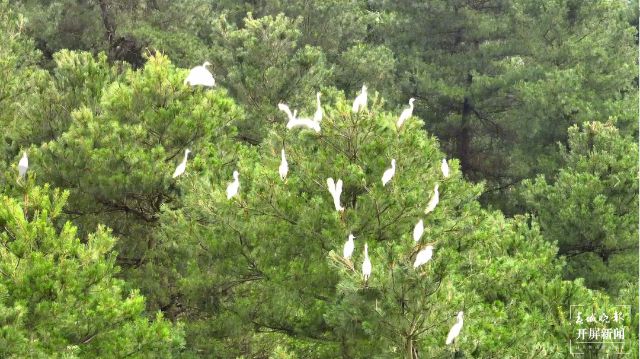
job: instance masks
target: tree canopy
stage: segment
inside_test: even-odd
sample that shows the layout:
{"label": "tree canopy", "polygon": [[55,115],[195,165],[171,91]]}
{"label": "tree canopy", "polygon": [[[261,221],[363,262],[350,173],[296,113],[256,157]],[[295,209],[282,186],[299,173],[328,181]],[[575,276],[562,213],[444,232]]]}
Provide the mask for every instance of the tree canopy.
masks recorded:
{"label": "tree canopy", "polygon": [[[589,359],[638,351],[638,126],[637,1],[514,0],[460,1],[336,1],[72,0],[18,1],[0,0],[0,227],[0,357],[355,358],[564,358],[581,351]],[[614,320],[577,322],[576,306],[594,314],[627,307],[614,323],[627,331],[621,345],[584,342],[581,334],[613,330]],[[194,67],[212,73],[216,86],[192,85],[185,80]],[[368,89],[366,105],[354,112],[351,103],[365,85]],[[460,335],[450,344],[444,342],[457,321]],[[401,126],[396,121],[410,103],[412,114]],[[355,250],[348,256],[342,251],[351,234]],[[365,249],[372,273],[364,275]]]}

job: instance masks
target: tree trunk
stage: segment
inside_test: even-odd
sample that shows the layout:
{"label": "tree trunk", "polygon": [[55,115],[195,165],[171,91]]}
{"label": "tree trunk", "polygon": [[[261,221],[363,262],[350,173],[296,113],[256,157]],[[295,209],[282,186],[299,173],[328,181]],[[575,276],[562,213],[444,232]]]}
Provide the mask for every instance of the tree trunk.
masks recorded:
{"label": "tree trunk", "polygon": [[108,42],[110,48],[115,40],[116,32],[116,25],[112,14],[109,9],[110,7],[108,0],[98,0],[101,11],[101,16],[103,24],[105,28],[105,35]]}
{"label": "tree trunk", "polygon": [[[471,104],[469,98],[465,96],[462,108],[461,121],[461,126],[456,136],[456,155],[460,162],[462,172],[467,174],[471,167],[470,162],[470,156],[471,152],[470,145],[472,138],[470,124],[470,117],[472,110]],[[470,73],[467,77],[467,88],[472,84],[472,76]]]}

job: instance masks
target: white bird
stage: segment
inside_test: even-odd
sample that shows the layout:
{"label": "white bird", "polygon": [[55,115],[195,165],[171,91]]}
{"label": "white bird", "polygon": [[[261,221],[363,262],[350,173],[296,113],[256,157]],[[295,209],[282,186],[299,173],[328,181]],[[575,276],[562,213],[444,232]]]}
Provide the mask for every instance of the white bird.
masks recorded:
{"label": "white bird", "polygon": [[441,169],[442,173],[445,178],[448,178],[450,174],[450,169],[447,162],[446,157],[444,160],[443,158],[441,165]]}
{"label": "white bird", "polygon": [[410,98],[409,103],[409,108],[404,109],[401,114],[398,120],[397,119],[396,127],[399,128],[403,125],[404,122],[412,116],[413,109],[414,107],[413,103],[415,100],[414,98]]}
{"label": "white bird", "polygon": [[434,188],[434,192],[430,200],[429,201],[424,213],[427,214],[433,211],[436,207],[439,201],[439,197],[438,184],[435,184]]}
{"label": "white bird", "polygon": [[366,85],[363,85],[360,93],[355,99],[353,103],[352,110],[352,112],[356,113],[357,112],[362,108],[366,108],[367,104],[367,89]]}
{"label": "white bird", "polygon": [[294,120],[290,120],[287,124],[287,129],[292,129],[296,127],[305,127],[314,130],[317,134],[321,131],[319,123],[312,120],[313,119],[305,118],[295,118]]}
{"label": "white bird", "polygon": [[396,164],[396,160],[392,158],[391,163],[391,167],[386,170],[383,174],[382,179],[383,187],[392,179],[395,174]]}
{"label": "white bird", "polygon": [[321,100],[320,102],[321,92],[317,92],[316,96],[317,104],[317,108],[315,112],[313,117],[313,121],[319,123],[322,121],[323,115],[323,110],[321,106]]}
{"label": "white bird", "polygon": [[191,152],[188,148],[187,150],[186,148],[184,157],[182,161],[176,168],[174,172],[172,177],[175,178],[181,175],[185,172],[187,162],[188,154]]}
{"label": "white bird", "polygon": [[279,166],[279,174],[281,179],[284,180],[286,177],[288,173],[288,163],[286,157],[284,147],[281,151],[281,162]]}
{"label": "white bird", "polygon": [[193,86],[200,85],[208,87],[212,87],[215,86],[215,81],[212,75],[206,67],[211,65],[209,62],[205,62],[203,65],[192,68],[184,82],[186,84]]}
{"label": "white bird", "polygon": [[365,242],[364,249],[365,257],[363,262],[362,265],[362,271],[365,282],[368,281],[369,278],[371,274],[372,269],[372,265],[370,259],[368,255],[368,247],[366,243]]}
{"label": "white bird", "polygon": [[240,186],[239,177],[239,172],[234,170],[233,175],[234,181],[229,183],[226,190],[227,199],[230,199],[235,196],[238,192]]}
{"label": "white bird", "polygon": [[24,178],[28,169],[28,159],[26,151],[25,153],[24,151],[23,155],[18,164],[19,177],[22,178]]}
{"label": "white bird", "polygon": [[336,211],[344,211],[344,207],[341,206],[340,202],[340,198],[342,190],[343,183],[340,179],[335,182],[335,184],[333,178],[327,178],[327,182],[328,188],[333,198],[334,204]]}
{"label": "white bird", "polygon": [[417,268],[422,265],[427,263],[432,257],[433,253],[433,245],[429,245],[417,253],[415,261],[413,265],[414,268]]}
{"label": "white bird", "polygon": [[343,256],[345,259],[349,259],[352,255],[354,250],[355,245],[354,244],[354,238],[356,238],[353,234],[349,234],[348,239],[345,243],[344,245],[343,252]]}
{"label": "white bird", "polygon": [[316,132],[320,132],[320,127],[319,123],[310,119],[306,118],[296,118],[297,111],[291,112],[289,108],[286,104],[281,103],[277,105],[279,109],[287,114],[288,119],[287,126],[286,124],[287,129],[292,129],[296,127],[304,127],[312,129]]}
{"label": "white bird", "polygon": [[457,316],[457,321],[451,328],[449,332],[446,340],[446,344],[448,345],[452,343],[459,335],[463,325],[463,311],[460,311]]}
{"label": "white bird", "polygon": [[418,223],[415,226],[413,232],[413,238],[415,242],[418,242],[421,238],[424,232],[424,224],[422,219],[420,219]]}

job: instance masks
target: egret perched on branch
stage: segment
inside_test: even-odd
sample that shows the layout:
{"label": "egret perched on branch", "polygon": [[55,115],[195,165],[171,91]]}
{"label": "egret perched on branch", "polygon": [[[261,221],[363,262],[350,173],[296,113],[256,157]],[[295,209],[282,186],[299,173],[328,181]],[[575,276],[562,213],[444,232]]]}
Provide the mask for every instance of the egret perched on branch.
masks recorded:
{"label": "egret perched on branch", "polygon": [[366,243],[365,242],[364,248],[364,252],[365,256],[364,260],[362,264],[362,271],[365,282],[367,282],[371,274],[372,269],[372,265],[370,259],[368,255],[368,247]]}
{"label": "egret perched on branch", "polygon": [[413,238],[415,242],[418,242],[421,238],[424,232],[424,224],[422,219],[420,219],[418,223],[415,226],[413,232]]}
{"label": "egret perched on branch", "polygon": [[451,328],[449,332],[446,340],[446,344],[449,345],[458,337],[462,328],[463,324],[463,311],[460,311],[457,316],[457,321]]}
{"label": "egret perched on branch", "polygon": [[356,97],[353,103],[352,110],[352,112],[357,113],[360,109],[365,108],[366,108],[367,104],[367,89],[366,85],[363,84],[360,94]]}
{"label": "egret perched on branch", "polygon": [[313,117],[313,121],[319,123],[322,121],[323,115],[323,110],[321,106],[321,100],[320,102],[321,92],[317,92],[316,96],[317,108],[315,112]]}
{"label": "egret perched on branch", "polygon": [[19,178],[24,178],[28,169],[28,159],[27,154],[28,153],[24,152],[22,157],[19,161],[18,166]]}
{"label": "egret perched on branch", "polygon": [[281,162],[279,166],[279,174],[281,179],[284,180],[286,177],[288,173],[288,163],[285,154],[285,150],[283,149],[285,148],[281,149]]}
{"label": "egret perched on branch", "polygon": [[441,166],[441,170],[444,177],[444,178],[448,178],[450,174],[450,169],[447,162],[446,158],[442,160]]}
{"label": "egret perched on branch", "polygon": [[427,263],[432,257],[433,253],[433,245],[429,245],[417,253],[415,261],[413,265],[414,268],[417,268],[422,265]]}
{"label": "egret perched on branch", "polygon": [[335,184],[333,178],[327,178],[327,182],[328,188],[333,198],[334,204],[336,211],[344,211],[344,207],[341,206],[340,202],[340,198],[342,190],[343,183],[340,179],[335,182]]}
{"label": "egret perched on branch", "polygon": [[392,179],[395,174],[396,164],[396,160],[392,158],[391,163],[391,167],[386,170],[383,174],[382,179],[383,187]]}
{"label": "egret perched on branch", "polygon": [[434,188],[434,192],[431,198],[428,203],[424,213],[427,214],[433,211],[436,207],[439,201],[439,197],[438,184],[435,184]]}
{"label": "egret perched on branch", "polygon": [[346,260],[347,259],[351,258],[352,255],[354,250],[355,245],[353,240],[356,238],[353,234],[349,234],[348,239],[345,243],[344,245],[343,252],[343,256]]}
{"label": "egret perched on branch", "polygon": [[187,161],[188,155],[191,151],[188,149],[186,149],[185,152],[184,157],[182,161],[176,168],[173,174],[172,178],[175,178],[181,175],[185,172]]}
{"label": "egret perched on branch", "polygon": [[235,196],[238,192],[240,184],[239,179],[239,172],[235,170],[234,169],[233,175],[234,181],[229,183],[226,190],[227,199],[230,199]]}
{"label": "egret perched on branch", "polygon": [[203,65],[192,68],[184,82],[186,84],[192,86],[201,85],[207,87],[211,87],[215,86],[215,81],[212,75],[206,67],[212,65],[208,62],[205,62]]}
{"label": "egret perched on branch", "polygon": [[287,126],[286,124],[287,129],[292,129],[296,127],[304,127],[312,129],[316,132],[320,132],[320,127],[319,123],[308,118],[296,118],[297,111],[291,112],[287,104],[280,103],[278,106],[279,109],[287,114],[288,119]]}
{"label": "egret perched on branch", "polygon": [[397,119],[396,127],[399,129],[407,119],[409,119],[412,115],[413,110],[414,106],[413,104],[415,100],[414,98],[410,98],[409,103],[409,108],[404,109],[401,114],[398,120]]}

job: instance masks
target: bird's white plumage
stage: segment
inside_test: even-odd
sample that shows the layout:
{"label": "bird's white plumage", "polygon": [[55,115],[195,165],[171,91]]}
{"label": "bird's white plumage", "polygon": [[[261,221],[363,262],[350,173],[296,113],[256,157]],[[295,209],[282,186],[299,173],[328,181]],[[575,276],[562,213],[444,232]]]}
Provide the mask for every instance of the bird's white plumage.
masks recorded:
{"label": "bird's white plumage", "polygon": [[386,170],[383,174],[382,179],[383,187],[392,179],[395,174],[396,166],[396,160],[392,158],[391,163],[391,167]]}
{"label": "bird's white plumage", "polygon": [[438,184],[435,184],[434,188],[434,192],[431,198],[428,203],[424,213],[427,214],[433,211],[436,207],[439,202],[439,197]]}
{"label": "bird's white plumage", "polygon": [[212,74],[206,67],[210,65],[210,62],[205,62],[203,65],[192,68],[184,82],[191,86],[195,86],[199,85],[207,87],[211,87],[215,86],[215,81]]}
{"label": "bird's white plumage", "polygon": [[355,236],[352,235],[354,234],[349,234],[348,239],[345,243],[344,245],[343,252],[343,256],[345,259],[349,259],[352,255],[355,247],[354,240]]}
{"label": "bird's white plumage", "polygon": [[413,238],[415,242],[418,242],[421,238],[424,232],[424,223],[422,219],[421,218],[415,226],[413,232]]}
{"label": "bird's white plumage", "polygon": [[24,152],[23,155],[19,161],[18,165],[19,177],[24,178],[28,169],[28,157],[26,152]]}
{"label": "bird's white plumage", "polygon": [[175,178],[181,175],[185,172],[187,162],[188,154],[191,152],[188,148],[187,150],[186,148],[184,157],[181,163],[179,164],[178,165],[175,170],[172,177]]}
{"label": "bird's white plumage", "polygon": [[365,281],[368,281],[372,271],[372,266],[368,253],[368,247],[366,243],[365,242],[364,249],[364,253],[365,257],[362,264],[362,273]]}
{"label": "bird's white plumage", "polygon": [[319,92],[317,92],[316,96],[317,108],[315,112],[313,117],[313,121],[319,124],[322,120],[323,116],[323,110],[321,106],[321,100],[320,102],[321,93]]}
{"label": "bird's white plumage", "polygon": [[417,268],[422,265],[425,264],[432,258],[433,254],[433,245],[429,245],[417,253],[414,265],[413,263],[414,268]]}
{"label": "bird's white plumage", "polygon": [[441,170],[444,177],[444,178],[448,178],[450,175],[450,169],[447,162],[446,158],[442,160],[441,166]]}
{"label": "bird's white plumage", "polygon": [[399,128],[403,125],[405,121],[411,117],[414,107],[413,103],[415,100],[414,98],[410,98],[409,103],[409,108],[404,109],[401,114],[398,120],[397,119],[396,127]]}
{"label": "bird's white plumage", "polygon": [[278,106],[279,110],[284,111],[288,118],[287,126],[286,124],[287,129],[292,129],[298,127],[303,127],[311,129],[318,133],[320,130],[320,126],[319,122],[313,120],[308,118],[296,118],[297,113],[298,112],[294,110],[293,114],[287,104],[279,103]]}
{"label": "bird's white plumage", "polygon": [[281,111],[285,112],[288,118],[288,121],[291,121],[295,119],[295,118],[290,109],[288,106],[288,105],[281,103],[278,104],[278,109]]}
{"label": "bird's white plumage", "polygon": [[363,108],[367,108],[367,89],[366,85],[363,85],[360,93],[355,99],[352,106],[352,111],[355,113],[359,111]]}
{"label": "bird's white plumage", "polygon": [[321,131],[319,123],[311,119],[307,118],[294,118],[293,120],[289,120],[287,124],[287,129],[292,129],[298,127],[303,127],[314,130],[317,134]]}
{"label": "bird's white plumage", "polygon": [[227,199],[231,199],[233,197],[238,193],[240,185],[239,178],[239,172],[234,170],[233,175],[234,180],[228,184],[226,191]]}
{"label": "bird's white plumage", "polygon": [[335,182],[334,182],[333,178],[327,178],[327,183],[330,194],[331,193],[336,211],[343,211],[344,207],[341,206],[340,202],[340,198],[342,190],[343,183],[340,179]]}
{"label": "bird's white plumage", "polygon": [[446,345],[449,345],[458,337],[463,326],[463,311],[460,311],[457,316],[457,320],[455,324],[452,326],[448,334],[446,341]]}
{"label": "bird's white plumage", "polygon": [[286,177],[288,173],[288,163],[286,157],[284,148],[282,149],[281,150],[281,162],[279,166],[279,174],[281,179],[284,180]]}

